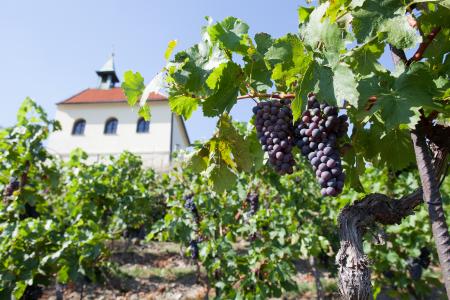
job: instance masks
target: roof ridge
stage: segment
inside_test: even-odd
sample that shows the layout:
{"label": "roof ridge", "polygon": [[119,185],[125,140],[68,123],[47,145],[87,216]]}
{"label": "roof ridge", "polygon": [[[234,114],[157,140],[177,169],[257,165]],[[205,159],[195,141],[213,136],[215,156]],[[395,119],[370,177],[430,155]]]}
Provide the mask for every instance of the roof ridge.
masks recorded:
{"label": "roof ridge", "polygon": [[[62,104],[67,104],[90,103],[99,103],[126,102],[127,100],[126,96],[122,87],[114,87],[109,89],[91,88],[87,88],[68,98],[62,101],[57,103],[57,105]],[[151,101],[157,101],[168,100],[168,97],[158,92],[151,92],[146,100]]]}

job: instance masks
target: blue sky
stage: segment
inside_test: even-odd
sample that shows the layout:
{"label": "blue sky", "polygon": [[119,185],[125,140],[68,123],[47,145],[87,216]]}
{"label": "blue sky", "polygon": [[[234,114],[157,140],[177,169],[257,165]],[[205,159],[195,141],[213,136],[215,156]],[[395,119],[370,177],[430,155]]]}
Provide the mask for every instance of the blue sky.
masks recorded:
{"label": "blue sky", "polygon": [[[281,36],[289,32],[297,32],[297,8],[301,2],[289,0],[267,1],[256,0],[238,1],[232,0],[224,1],[200,0],[184,1],[156,0],[114,1],[108,0],[44,1],[3,0],[0,4],[0,35],[1,39],[0,56],[1,61],[0,78],[1,95],[0,126],[8,126],[14,124],[16,111],[24,97],[29,96],[45,108],[50,116],[54,116],[56,103],[88,87],[95,87],[98,81],[95,70],[101,67],[111,53],[113,46],[116,54],[116,65],[120,79],[126,70],[140,71],[148,82],[164,65],[163,55],[169,40],[178,39],[178,50],[188,47],[200,40],[200,28],[206,24],[204,16],[210,16],[216,21],[231,15],[241,18],[250,25],[251,34],[259,32],[266,32],[276,37]],[[198,112],[187,122],[188,130],[192,140],[209,137],[214,128],[214,120],[201,117]],[[237,120],[247,120],[250,115],[251,101],[242,101],[232,112]]]}

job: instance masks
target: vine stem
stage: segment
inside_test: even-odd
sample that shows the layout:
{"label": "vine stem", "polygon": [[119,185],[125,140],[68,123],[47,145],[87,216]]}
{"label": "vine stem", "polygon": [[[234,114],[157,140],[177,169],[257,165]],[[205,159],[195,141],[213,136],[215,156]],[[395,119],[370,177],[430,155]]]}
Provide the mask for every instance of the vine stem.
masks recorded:
{"label": "vine stem", "polygon": [[447,292],[447,296],[450,297],[450,237],[443,207],[442,199],[439,188],[439,180],[434,176],[435,172],[431,160],[428,147],[426,143],[425,133],[424,133],[420,122],[415,130],[411,131],[411,138],[413,142],[413,146],[415,153],[420,178],[423,189],[423,200],[428,207],[429,217],[432,226],[432,230],[437,250],[439,261],[441,268],[444,282]]}
{"label": "vine stem", "polygon": [[433,29],[432,30],[420,45],[414,54],[406,63],[408,67],[412,62],[421,60],[422,59],[425,52],[425,51],[440,31],[442,27],[437,27]]}

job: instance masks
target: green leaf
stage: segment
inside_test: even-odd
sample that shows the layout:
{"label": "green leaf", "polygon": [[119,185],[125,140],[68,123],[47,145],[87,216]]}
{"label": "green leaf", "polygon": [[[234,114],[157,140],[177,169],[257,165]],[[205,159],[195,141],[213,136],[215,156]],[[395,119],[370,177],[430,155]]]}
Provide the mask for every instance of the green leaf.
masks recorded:
{"label": "green leaf", "polygon": [[207,40],[184,51],[178,52],[175,56],[174,60],[168,67],[169,71],[168,82],[173,81],[176,85],[176,94],[182,93],[185,94],[194,94],[198,96],[203,96],[210,95],[211,92],[206,84],[206,80],[213,70],[223,63],[225,63],[229,60],[221,49],[216,45],[212,45]]}
{"label": "green leaf", "polygon": [[[409,166],[415,162],[415,157],[410,138],[409,130],[404,130],[396,129],[390,131],[385,135],[378,142],[378,147],[380,154],[381,162],[393,170],[400,170],[405,168]],[[379,139],[379,136],[375,138]]]}
{"label": "green leaf", "polygon": [[143,117],[146,121],[150,120],[151,118],[151,110],[150,105],[146,104],[143,104],[145,105],[139,107],[139,111],[138,112],[139,116]]}
{"label": "green leaf", "polygon": [[418,43],[422,41],[421,37],[417,33],[415,29],[410,26],[407,20],[407,16],[399,16],[389,19],[382,23],[379,29],[380,31],[387,32],[387,36],[386,41],[390,44],[399,49],[405,49],[413,47]]}
{"label": "green leaf", "polygon": [[245,55],[249,46],[248,40],[247,36],[249,28],[247,24],[238,19],[234,17],[227,17],[222,21],[215,24],[206,28],[213,42],[218,41],[226,48],[234,52],[237,52]]}
{"label": "green leaf", "polygon": [[334,68],[333,82],[333,86],[336,99],[341,100],[345,99],[347,101],[353,106],[357,108],[358,106],[359,93],[357,89],[357,84],[355,76],[349,67],[341,63]]}
{"label": "green leaf", "polygon": [[352,14],[353,18],[352,23],[352,27],[358,42],[358,43],[362,43],[371,37],[376,35],[385,20],[392,18],[396,15],[404,15],[404,9],[399,10],[402,6],[402,2],[397,0],[365,0],[363,5],[354,10]]}
{"label": "green leaf", "polygon": [[376,40],[375,41],[368,43],[354,49],[347,54],[350,60],[349,64],[351,65],[353,70],[362,75],[367,75],[375,71],[381,71],[384,69],[378,61],[378,60],[384,52],[384,44],[379,42],[380,41]]}
{"label": "green leaf", "polygon": [[186,96],[180,95],[182,96],[177,96],[169,97],[169,104],[172,111],[179,115],[183,116],[186,120],[189,119],[193,112],[197,109],[199,101],[198,99]]}
{"label": "green leaf", "polygon": [[228,165],[222,162],[223,163],[214,163],[210,164],[208,168],[205,172],[206,175],[212,185],[214,189],[217,193],[221,193],[226,190],[234,187],[237,177],[228,166]]}
{"label": "green leaf", "polygon": [[308,21],[309,17],[311,13],[314,9],[314,7],[306,7],[300,6],[298,9],[298,15],[299,23],[303,23],[307,21]]}
{"label": "green leaf", "polygon": [[[380,111],[380,115],[388,130],[392,129],[402,124],[414,127],[418,119],[417,118],[418,109],[423,108],[435,109],[439,111],[442,109],[434,104],[432,100],[434,96],[439,94],[429,69],[424,63],[414,63],[395,79],[390,79],[386,77],[381,77],[373,76],[364,83],[364,79],[360,84],[363,98],[370,96],[369,92],[373,95],[377,96],[377,100],[370,112]],[[387,80],[391,81],[386,83],[382,80]],[[369,91],[362,91],[366,88]],[[376,82],[378,78],[381,82]]]}
{"label": "green leaf", "polygon": [[297,35],[288,34],[288,35],[276,40],[273,44],[267,51],[265,55],[265,58],[273,68],[272,78],[277,82],[279,89],[287,90],[293,83],[297,81],[299,77],[306,72],[309,65],[312,60],[312,54],[307,52],[304,47],[302,42]]}
{"label": "green leaf", "polygon": [[242,71],[238,64],[231,62],[229,62],[220,66],[213,71],[207,81],[209,86],[214,88],[214,94],[203,101],[203,111],[205,116],[211,117],[220,115],[225,111],[229,112],[236,102],[239,90],[240,81],[242,77]]}
{"label": "green leaf", "polygon": [[257,33],[254,38],[255,42],[257,46],[256,50],[261,54],[264,55],[267,51],[273,44],[274,40],[269,34],[265,33]]}
{"label": "green leaf", "polygon": [[218,127],[219,139],[227,143],[229,146],[238,170],[247,172],[251,171],[253,164],[253,159],[251,151],[251,145],[249,141],[236,129],[231,121],[231,118],[227,116],[222,116],[218,123]]}
{"label": "green leaf", "polygon": [[173,51],[173,50],[177,44],[177,40],[171,40],[170,42],[169,40],[168,46],[165,52],[164,56],[167,61],[170,57]]}
{"label": "green leaf", "polygon": [[308,23],[301,27],[300,31],[306,45],[309,45],[313,49],[324,47],[323,51],[336,54],[340,52],[340,50],[345,49],[344,39],[342,37],[342,32],[337,23],[333,23],[327,18],[324,19],[325,14],[329,6],[329,2],[325,2],[318,7],[310,14]]}
{"label": "green leaf", "polygon": [[141,96],[145,88],[144,82],[144,78],[142,76],[139,72],[134,73],[130,70],[124,73],[124,80],[121,86],[127,98],[128,103],[130,106],[134,106],[137,103]]}

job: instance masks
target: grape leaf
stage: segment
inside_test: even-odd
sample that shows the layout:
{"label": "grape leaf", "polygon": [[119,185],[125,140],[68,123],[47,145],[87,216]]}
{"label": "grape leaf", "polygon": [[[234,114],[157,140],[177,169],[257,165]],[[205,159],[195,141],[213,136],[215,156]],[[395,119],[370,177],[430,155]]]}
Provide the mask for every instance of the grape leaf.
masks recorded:
{"label": "grape leaf", "polygon": [[150,120],[151,116],[151,110],[150,106],[146,103],[145,104],[139,107],[138,115],[142,117],[147,121]]}
{"label": "grape leaf", "polygon": [[219,66],[219,65],[228,61],[228,59],[223,51],[216,45],[211,45],[209,41],[204,41],[186,50],[177,53],[172,63],[168,65],[169,75],[168,81],[173,80],[177,85],[177,91],[180,92],[189,93],[201,96],[209,95],[210,91],[206,85],[206,80],[213,70]]}
{"label": "grape leaf", "polygon": [[273,85],[271,78],[272,72],[269,70],[267,65],[262,54],[256,53],[250,57],[246,56],[243,58],[246,63],[244,67],[244,71],[248,81],[249,81],[251,87],[258,92],[264,92],[271,88]]}
{"label": "grape leaf", "polygon": [[137,103],[141,96],[145,88],[144,82],[144,78],[142,76],[139,72],[134,73],[130,70],[124,73],[124,80],[121,86],[127,98],[128,103],[130,106],[134,106]]}
{"label": "grape leaf", "polygon": [[340,100],[344,99],[350,103],[353,107],[357,108],[358,106],[359,93],[357,89],[357,83],[354,75],[351,69],[346,65],[341,63],[336,66],[333,70],[334,73],[333,78],[333,83],[334,91],[336,99]]}
{"label": "grape leaf", "polygon": [[398,11],[402,6],[402,2],[397,0],[365,0],[362,6],[354,10],[352,14],[353,18],[352,23],[352,27],[358,42],[358,43],[362,43],[372,36],[376,35],[385,20],[392,18],[396,15],[403,15],[403,10]]}
{"label": "grape leaf", "polygon": [[228,62],[215,69],[207,80],[210,87],[214,87],[214,94],[205,99],[203,103],[203,111],[205,116],[211,117],[219,115],[225,111],[229,112],[235,103],[236,103],[239,90],[240,81],[243,73],[240,66],[232,62]]}
{"label": "grape leaf", "polygon": [[378,61],[378,60],[384,52],[384,44],[379,42],[376,40],[369,43],[364,44],[354,49],[347,53],[347,57],[349,57],[349,63],[354,71],[355,71],[361,75],[367,75],[373,72],[380,71],[384,69]]}
{"label": "grape leaf", "polygon": [[274,41],[274,40],[269,34],[265,33],[257,33],[254,38],[255,42],[257,46],[256,50],[261,54],[264,55],[271,46],[273,45]]}
{"label": "grape leaf", "polygon": [[406,16],[398,16],[387,20],[383,22],[379,28],[380,31],[387,32],[387,36],[386,41],[390,44],[399,49],[405,49],[410,48],[414,46],[422,41],[421,37],[417,34],[416,30],[409,25],[408,20]]}
{"label": "grape leaf", "polygon": [[182,95],[180,96],[169,97],[169,103],[171,110],[179,115],[183,116],[186,120],[190,118],[193,112],[197,109],[199,101],[198,99],[187,96]]}
{"label": "grape leaf", "polygon": [[[234,126],[229,116],[225,115],[226,116],[222,116],[218,123],[218,127],[219,139],[226,142],[229,146],[235,162],[237,170],[249,172],[253,166],[253,156],[251,150],[251,141],[241,134]],[[254,153],[257,154],[263,154],[261,153]]]}
{"label": "grape leaf", "polygon": [[378,142],[379,147],[380,155],[381,160],[385,165],[394,170],[400,170],[407,167],[411,164],[415,162],[415,157],[410,138],[409,130],[394,129],[390,131],[380,139],[378,135],[379,143]]}
{"label": "grape leaf", "polygon": [[359,128],[356,136],[351,140],[356,141],[354,145],[360,150],[363,157],[374,164],[376,166],[381,168],[386,166],[395,171],[400,170],[415,162],[415,158],[408,130],[400,129],[387,130],[380,122],[375,119],[368,128]]}
{"label": "grape leaf", "polygon": [[[332,23],[329,18],[324,18],[326,12],[329,7],[329,1],[322,4],[312,12],[309,18],[309,22],[302,26],[300,31],[304,41],[304,43],[314,49],[321,47],[321,51],[325,51],[331,54],[337,54],[340,50],[345,49],[345,41],[342,37],[342,32],[336,23]],[[334,61],[336,61],[335,57]]]}
{"label": "grape leaf", "polygon": [[376,103],[373,109],[375,111],[379,109],[382,117],[388,130],[396,127],[401,124],[407,124],[413,128],[417,119],[415,116],[418,108],[425,107],[440,109],[433,104],[432,99],[437,92],[437,90],[429,69],[422,63],[413,64],[395,80],[391,90],[387,93],[379,95]]}
{"label": "grape leaf", "polygon": [[191,154],[188,158],[188,167],[192,169],[193,171],[194,172],[199,173],[203,171],[207,168],[208,165],[209,155],[208,145],[206,144],[199,149]]}
{"label": "grape leaf", "polygon": [[298,76],[305,73],[312,59],[312,54],[307,52],[298,36],[290,34],[286,35],[286,36],[276,40],[273,45],[269,48],[265,55],[265,58],[273,68],[272,78],[277,82],[279,89],[285,90],[298,80]]}
{"label": "grape leaf", "polygon": [[169,40],[168,46],[165,52],[164,56],[167,61],[170,57],[173,51],[173,50],[177,44],[177,40],[171,40],[170,42]]}
{"label": "grape leaf", "polygon": [[298,9],[298,15],[299,23],[303,23],[308,21],[310,16],[310,15],[314,9],[314,7],[306,7],[300,6]]}
{"label": "grape leaf", "polygon": [[208,26],[207,30],[213,42],[218,41],[226,48],[234,52],[237,52],[245,55],[249,47],[248,38],[248,25],[240,20],[234,17],[227,17],[222,21],[215,24],[211,26]]}

